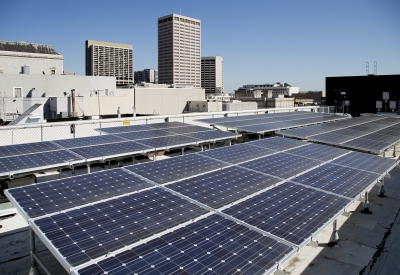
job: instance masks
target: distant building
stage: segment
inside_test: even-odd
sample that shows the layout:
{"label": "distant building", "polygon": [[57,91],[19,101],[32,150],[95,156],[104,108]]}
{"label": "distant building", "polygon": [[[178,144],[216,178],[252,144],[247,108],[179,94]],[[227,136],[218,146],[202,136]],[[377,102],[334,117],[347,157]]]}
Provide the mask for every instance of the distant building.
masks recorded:
{"label": "distant building", "polygon": [[134,83],[133,82],[133,50],[132,45],[114,43],[90,40],[86,40],[86,76],[108,76],[116,78],[116,85],[120,86]]}
{"label": "distant building", "polygon": [[63,56],[57,53],[51,45],[36,44],[32,44],[24,42],[16,42],[0,41],[0,74],[46,74],[51,75],[58,74],[63,74]]}
{"label": "distant building", "polygon": [[158,70],[150,69],[146,69],[142,71],[135,71],[134,74],[134,83],[146,82],[149,83],[157,84],[158,82]]}
{"label": "distant building", "polygon": [[176,14],[171,14],[166,16],[158,18],[158,61],[159,83],[167,84],[192,85],[196,88],[201,88],[201,61],[200,20]]}
{"label": "distant building", "polygon": [[295,105],[304,104],[324,105],[325,103],[325,91],[308,91],[306,92],[301,92],[292,95],[295,100]]}
{"label": "distant building", "polygon": [[205,94],[220,94],[224,93],[223,78],[223,58],[220,56],[202,56],[201,59],[201,87],[205,89]]}
{"label": "distant building", "polygon": [[[264,98],[265,97],[277,97],[281,95],[286,96],[284,97],[292,96],[292,94],[299,93],[300,89],[299,87],[293,87],[290,85],[286,83],[277,82],[273,84],[256,84],[244,85],[237,90],[235,92],[235,97],[247,97],[252,94],[253,94],[254,91],[258,91],[258,97],[261,97],[262,94],[265,94]],[[266,95],[270,91],[271,96]]]}

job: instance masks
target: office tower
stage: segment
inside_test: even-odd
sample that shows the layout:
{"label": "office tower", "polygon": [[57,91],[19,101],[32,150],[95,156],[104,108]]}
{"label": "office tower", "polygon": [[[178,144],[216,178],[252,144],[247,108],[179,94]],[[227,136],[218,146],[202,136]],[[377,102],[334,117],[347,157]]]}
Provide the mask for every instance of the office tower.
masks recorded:
{"label": "office tower", "polygon": [[223,83],[223,58],[220,56],[205,56],[201,58],[201,87],[205,89],[205,94],[215,94],[213,93],[219,94],[224,92]]}
{"label": "office tower", "polygon": [[150,69],[146,69],[142,71],[135,71],[134,74],[134,81],[135,83],[144,82],[157,84],[158,82],[158,70]]}
{"label": "office tower", "polygon": [[116,77],[116,84],[117,86],[130,84],[133,83],[133,50],[132,45],[114,43],[90,40],[86,40],[86,76],[109,76]]}
{"label": "office tower", "polygon": [[196,88],[201,88],[201,67],[200,24],[200,20],[176,14],[171,14],[158,19],[158,65],[159,83],[165,84],[192,85]]}

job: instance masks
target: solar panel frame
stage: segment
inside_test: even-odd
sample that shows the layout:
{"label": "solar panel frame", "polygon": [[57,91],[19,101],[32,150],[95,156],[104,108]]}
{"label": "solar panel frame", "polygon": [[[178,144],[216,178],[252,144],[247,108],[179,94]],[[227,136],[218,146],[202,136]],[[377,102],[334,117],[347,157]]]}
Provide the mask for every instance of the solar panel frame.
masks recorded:
{"label": "solar panel frame", "polygon": [[210,130],[212,131],[200,132],[196,132],[184,134],[184,136],[197,139],[200,140],[197,144],[204,143],[214,142],[222,140],[232,139],[236,139],[242,136],[241,134],[237,134],[229,132],[217,130]]}
{"label": "solar panel frame", "polygon": [[241,144],[237,144],[230,146],[222,147],[211,150],[208,150],[201,153],[202,156],[204,156],[232,164],[237,164],[262,157],[276,153],[276,151],[260,147],[253,146],[247,143],[243,143]]}
{"label": "solar panel frame", "polygon": [[[83,163],[85,159],[67,150],[58,150],[56,151],[51,151],[39,153],[35,153],[26,155],[21,155],[1,158],[0,167],[0,176],[6,176],[11,177],[12,175],[45,170],[53,168],[56,169],[62,167],[68,167],[75,164]],[[42,164],[40,165],[35,165],[39,160]],[[53,160],[52,164],[46,163],[50,160]],[[15,167],[14,169],[10,169],[11,166]],[[19,166],[23,163],[23,167]],[[56,162],[58,158],[60,161]]]}
{"label": "solar panel frame", "polygon": [[[154,187],[153,184],[121,168],[106,170],[78,176],[54,180],[42,183],[37,183],[29,185],[5,190],[5,194],[10,201],[18,208],[21,215],[26,221],[46,215],[53,214],[57,212],[69,210],[102,200],[103,201],[108,199],[111,191],[113,191],[114,197],[136,192],[143,189]],[[76,188],[81,188],[76,192],[74,192]],[[58,198],[57,203],[53,202]]]}
{"label": "solar panel frame", "polygon": [[190,145],[199,144],[197,143],[203,142],[199,139],[198,139],[183,135],[176,135],[172,136],[167,136],[154,138],[150,138],[136,141],[138,143],[145,145],[154,149],[153,151],[158,150],[167,150],[173,148],[182,147]]}
{"label": "solar panel frame", "polygon": [[134,141],[139,140],[150,138],[160,137],[167,136],[173,136],[174,134],[170,132],[162,130],[150,130],[134,132],[130,132],[115,134],[112,135],[120,138],[124,140]]}
{"label": "solar panel frame", "polygon": [[198,220],[136,247],[130,248],[129,252],[125,251],[111,256],[108,261],[104,260],[72,271],[76,275],[100,275],[106,271],[110,274],[133,272],[148,274],[152,271],[164,274],[178,274],[177,271],[183,270],[184,274],[198,274],[211,271],[216,274],[231,274],[239,269],[244,274],[272,274],[277,268],[279,264],[296,253],[296,248],[284,244],[224,218],[216,214],[214,214]]}
{"label": "solar panel frame", "polygon": [[87,162],[110,159],[118,157],[131,156],[131,155],[144,154],[144,153],[154,151],[152,147],[147,146],[137,142],[129,141],[122,142],[92,146],[76,148],[69,149],[73,152],[85,158]]}
{"label": "solar panel frame", "polygon": [[[342,213],[354,202],[349,199],[310,188],[289,182],[284,183],[248,199],[223,210],[222,212],[244,222],[283,239],[301,247],[309,243],[312,237],[322,231],[326,224],[330,222]],[[318,215],[320,223],[312,221],[304,215],[314,209],[309,208],[310,205],[315,204],[315,200],[320,200],[323,198],[329,198],[334,201],[338,202],[336,208],[330,210],[328,215],[325,207],[323,215]],[[297,218],[291,221],[298,223],[295,225],[290,225],[290,217],[285,214],[295,209],[303,212],[297,213]],[[297,191],[289,196],[284,196],[290,188]],[[302,221],[305,226],[301,229],[297,224]],[[316,215],[311,212],[311,217],[316,218]],[[283,224],[282,228],[278,227],[278,223]],[[276,209],[272,214],[271,209]],[[306,228],[311,228],[306,232]],[[294,232],[297,232],[297,236]]]}
{"label": "solar panel frame", "polygon": [[329,161],[337,158],[350,152],[349,150],[339,148],[312,143],[310,143],[303,146],[302,146],[287,150],[285,153],[290,154],[306,157],[313,159],[324,161]]}
{"label": "solar panel frame", "polygon": [[96,136],[77,138],[67,139],[57,140],[53,140],[52,142],[66,149],[84,147],[95,145],[104,144],[114,143],[124,141],[124,140],[114,135],[98,135],[100,136]]}
{"label": "solar panel frame", "polygon": [[0,146],[0,159],[3,157],[9,157],[13,156],[24,155],[32,153],[38,153],[52,151],[61,150],[62,148],[56,144],[50,141],[47,141],[43,142],[39,142],[23,144]]}
{"label": "solar panel frame", "polygon": [[[29,220],[30,225],[36,234],[64,267],[68,271],[81,265],[100,258],[105,259],[109,253],[115,252],[125,246],[120,244],[131,245],[146,239],[165,230],[161,223],[167,228],[173,228],[209,212],[209,211],[159,188],[155,187],[147,190],[87,206],[77,209]],[[141,202],[143,198],[148,197],[157,198],[161,205],[152,201]],[[125,216],[113,219],[112,215],[118,211],[125,212]],[[132,202],[136,200],[135,204],[123,204],[122,202]],[[86,234],[94,238],[85,239]],[[137,229],[142,233],[139,237]],[[105,253],[98,250],[104,250],[109,252]],[[128,207],[134,205],[139,207]],[[135,236],[132,231],[136,232]],[[168,224],[165,220],[169,220]]]}
{"label": "solar panel frame", "polygon": [[246,144],[248,144],[252,146],[264,148],[276,151],[283,151],[301,146],[303,146],[307,144],[306,142],[298,140],[290,139],[279,137],[272,137],[270,138],[266,138],[255,141],[253,141]]}

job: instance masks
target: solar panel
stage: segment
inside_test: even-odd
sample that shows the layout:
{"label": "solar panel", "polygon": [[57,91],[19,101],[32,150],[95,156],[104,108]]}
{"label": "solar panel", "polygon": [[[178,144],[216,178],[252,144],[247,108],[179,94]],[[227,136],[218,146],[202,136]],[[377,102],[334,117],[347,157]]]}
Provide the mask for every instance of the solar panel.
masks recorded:
{"label": "solar panel", "polygon": [[70,266],[77,266],[139,241],[204,214],[209,211],[158,188],[157,188],[99,203],[63,213],[57,214],[32,221],[38,232],[48,240],[46,244],[58,251]]}
{"label": "solar panel", "polygon": [[116,136],[110,135],[100,135],[102,136],[97,136],[78,138],[68,139],[58,140],[54,140],[53,142],[64,148],[73,148],[89,146],[95,145],[112,143],[119,142],[123,141],[124,140]]}
{"label": "solar panel", "polygon": [[292,154],[318,160],[324,161],[328,161],[343,155],[349,152],[348,150],[317,144],[310,143],[303,146],[288,150],[284,153]]}
{"label": "solar panel", "polygon": [[127,140],[138,140],[150,138],[160,137],[167,136],[171,136],[175,134],[162,130],[148,130],[146,131],[130,132],[118,134],[113,135]]}
{"label": "solar panel", "polygon": [[53,151],[23,155],[6,157],[1,158],[0,165],[0,176],[12,174],[28,172],[52,168],[56,169],[58,167],[71,165],[69,164],[73,163],[77,163],[83,161],[83,159],[71,153],[66,150],[56,150],[58,151]]}
{"label": "solar panel", "polygon": [[379,154],[387,148],[391,146],[393,144],[386,142],[369,139],[363,138],[357,138],[340,144],[346,147],[362,150]]}
{"label": "solar panel", "polygon": [[312,235],[319,230],[334,216],[342,211],[352,202],[348,199],[323,192],[289,183],[284,183],[229,208],[223,211],[223,212],[258,228],[298,245],[300,245],[310,241]]}
{"label": "solar panel", "polygon": [[184,127],[170,128],[164,130],[175,134],[184,134],[197,132],[201,132],[212,131],[213,129],[208,128],[200,126],[192,125],[194,126],[182,126]]}
{"label": "solar panel", "polygon": [[76,207],[117,196],[133,192],[153,186],[153,185],[121,169],[114,169],[67,178],[16,188],[9,189],[5,191],[10,199],[19,205],[26,220]]}
{"label": "solar panel", "polygon": [[238,165],[255,171],[257,171],[284,179],[287,179],[305,171],[321,164],[323,162],[316,160],[314,160],[294,155],[287,154],[283,153],[279,153],[272,155],[261,158],[244,163]]}
{"label": "solar panel", "polygon": [[188,137],[193,138],[200,140],[199,143],[202,142],[212,142],[220,140],[233,139],[241,137],[243,135],[229,132],[216,130],[211,130],[213,131],[199,132],[183,134]]}
{"label": "solar panel", "polygon": [[274,185],[281,181],[281,180],[258,173],[250,171],[246,169],[238,167],[229,167],[205,174],[167,185],[166,187],[186,196],[187,196],[208,206],[216,209],[255,193],[261,190]]}
{"label": "solar panel", "polygon": [[179,127],[192,126],[192,125],[185,123],[173,121],[173,122],[154,123],[146,124],[146,126],[152,129],[169,129]]}
{"label": "solar panel", "polygon": [[278,151],[282,151],[297,147],[306,145],[307,143],[298,140],[290,139],[279,137],[274,137],[270,138],[267,138],[256,141],[250,142],[248,144],[253,146],[260,147],[272,150]]}
{"label": "solar panel", "polygon": [[256,275],[269,274],[276,269],[277,263],[293,252],[294,248],[251,230],[215,214],[140,245],[77,271],[79,275],[98,275],[106,273],[111,274],[238,274],[252,274]]}
{"label": "solar panel", "polygon": [[123,142],[107,144],[77,148],[69,149],[74,153],[78,154],[88,160],[91,159],[104,159],[121,156],[125,156],[144,153],[152,150],[151,147],[134,142],[126,141],[128,142]]}
{"label": "solar panel", "polygon": [[0,146],[0,158],[3,157],[22,155],[41,152],[51,151],[56,150],[60,150],[60,147],[55,144],[51,142],[38,142],[34,143],[22,144],[3,146]]}
{"label": "solar panel", "polygon": [[292,181],[317,188],[351,198],[355,198],[361,194],[364,190],[368,189],[377,182],[380,176],[374,173],[369,173],[369,172],[332,164],[328,163],[292,179]]}
{"label": "solar panel", "polygon": [[104,128],[99,128],[94,130],[96,130],[103,133],[112,134],[124,133],[128,132],[143,131],[150,130],[153,128],[149,128],[146,123],[146,125],[133,125],[123,126]]}
{"label": "solar panel", "polygon": [[331,162],[332,163],[349,167],[363,170],[380,174],[386,174],[395,167],[399,160],[390,159],[368,154],[356,152],[351,152],[343,156]]}
{"label": "solar panel", "polygon": [[245,144],[240,144],[236,145],[223,147],[211,150],[206,151],[201,153],[202,156],[206,156],[215,159],[233,164],[241,163],[250,160],[276,153],[276,151],[264,148],[253,146],[247,143],[243,143]]}
{"label": "solar panel", "polygon": [[309,140],[321,142],[329,144],[339,144],[343,142],[345,142],[354,138],[354,137],[348,135],[338,134],[334,134],[330,132],[326,133],[315,135],[308,137]]}
{"label": "solar panel", "polygon": [[199,154],[189,154],[191,155],[186,155],[169,159],[129,166],[124,167],[124,168],[141,176],[151,180],[159,184],[162,184],[193,176],[201,174],[228,166],[229,164],[203,157]]}
{"label": "solar panel", "polygon": [[169,136],[153,138],[138,140],[137,142],[155,149],[166,149],[196,144],[200,142],[201,142],[201,140],[189,137],[182,135],[176,135],[174,136]]}

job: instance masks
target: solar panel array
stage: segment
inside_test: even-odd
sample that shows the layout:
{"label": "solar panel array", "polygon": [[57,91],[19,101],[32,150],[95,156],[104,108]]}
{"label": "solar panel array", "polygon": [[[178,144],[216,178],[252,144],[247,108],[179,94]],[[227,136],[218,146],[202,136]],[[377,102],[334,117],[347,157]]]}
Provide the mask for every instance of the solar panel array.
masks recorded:
{"label": "solar panel array", "polygon": [[366,116],[337,121],[330,123],[280,131],[277,134],[290,137],[294,137],[327,144],[379,154],[400,141],[400,119],[381,116]]}
{"label": "solar panel array", "polygon": [[[6,190],[6,195],[53,254],[68,271],[74,274],[164,274],[272,274],[279,265],[287,260],[346,209],[363,193],[370,188],[396,165],[399,161],[291,139],[275,137],[169,159],[135,165]],[[324,156],[318,157],[319,150]]]}
{"label": "solar panel array", "polygon": [[286,112],[270,114],[252,115],[228,117],[219,118],[203,119],[197,120],[201,122],[224,127],[231,128],[241,131],[260,134],[296,127],[339,120],[344,120],[348,117],[310,112],[301,111],[297,112]]}
{"label": "solar panel array", "polygon": [[110,159],[148,153],[160,150],[167,150],[192,145],[196,145],[237,138],[241,136],[230,132],[220,131],[204,127],[177,122],[168,122],[151,124],[105,128],[101,129],[116,134],[61,140],[4,146],[0,146],[0,177],[9,177],[14,174],[21,173],[35,172],[48,169],[54,169]]}

